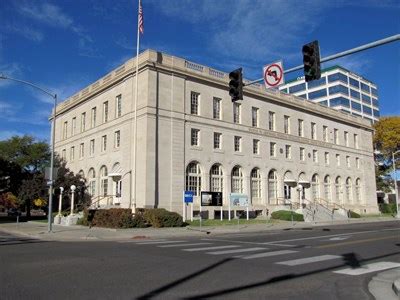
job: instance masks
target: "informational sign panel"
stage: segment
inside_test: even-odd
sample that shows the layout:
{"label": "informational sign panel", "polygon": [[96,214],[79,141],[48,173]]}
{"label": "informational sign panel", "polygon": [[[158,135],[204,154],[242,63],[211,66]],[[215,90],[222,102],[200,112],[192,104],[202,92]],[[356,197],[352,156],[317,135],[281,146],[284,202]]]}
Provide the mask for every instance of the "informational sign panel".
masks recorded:
{"label": "informational sign panel", "polygon": [[201,206],[222,206],[222,192],[201,192]]}
{"label": "informational sign panel", "polygon": [[278,61],[268,65],[264,66],[263,71],[263,75],[264,81],[266,88],[273,88],[278,86],[282,84],[284,84],[284,73],[282,61]]}
{"label": "informational sign panel", "polygon": [[185,191],[184,194],[184,202],[187,203],[193,203],[193,195],[194,195],[193,191]]}
{"label": "informational sign panel", "polygon": [[231,193],[230,196],[230,202],[231,206],[247,207],[249,205],[248,196],[245,194],[235,193]]}

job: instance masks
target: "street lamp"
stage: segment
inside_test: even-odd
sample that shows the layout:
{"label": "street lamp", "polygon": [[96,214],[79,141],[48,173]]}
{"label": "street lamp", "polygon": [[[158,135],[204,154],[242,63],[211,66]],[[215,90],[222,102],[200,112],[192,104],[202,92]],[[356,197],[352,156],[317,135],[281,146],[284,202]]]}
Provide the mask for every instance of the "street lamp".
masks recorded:
{"label": "street lamp", "polygon": [[53,172],[54,166],[55,132],[55,127],[57,99],[57,94],[51,92],[33,83],[18,79],[13,78],[0,74],[0,79],[7,80],[15,81],[16,82],[25,84],[35,88],[50,96],[54,99],[54,114],[52,118],[52,122],[51,143],[51,151],[50,174],[49,195],[48,218],[48,232],[52,232],[52,204],[53,196],[54,176]]}
{"label": "street lamp", "polygon": [[399,153],[400,153],[400,150],[398,150],[392,153],[392,160],[393,172],[394,172],[393,176],[395,193],[396,212],[396,218],[400,219],[399,208],[399,202],[398,204],[399,193],[397,183],[396,168],[395,159],[395,155]]}

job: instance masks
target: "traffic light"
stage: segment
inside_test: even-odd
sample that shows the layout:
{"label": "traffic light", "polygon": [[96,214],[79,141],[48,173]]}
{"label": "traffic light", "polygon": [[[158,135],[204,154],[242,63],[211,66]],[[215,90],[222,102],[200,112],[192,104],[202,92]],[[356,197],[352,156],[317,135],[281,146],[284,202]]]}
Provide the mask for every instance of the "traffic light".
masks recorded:
{"label": "traffic light", "polygon": [[243,99],[243,93],[242,68],[239,68],[229,73],[229,80],[230,78],[229,87],[229,95],[231,96],[232,102]]}
{"label": "traffic light", "polygon": [[320,62],[320,54],[318,41],[317,40],[303,46],[302,48],[304,68],[305,81],[308,82],[313,80],[320,79],[321,75]]}

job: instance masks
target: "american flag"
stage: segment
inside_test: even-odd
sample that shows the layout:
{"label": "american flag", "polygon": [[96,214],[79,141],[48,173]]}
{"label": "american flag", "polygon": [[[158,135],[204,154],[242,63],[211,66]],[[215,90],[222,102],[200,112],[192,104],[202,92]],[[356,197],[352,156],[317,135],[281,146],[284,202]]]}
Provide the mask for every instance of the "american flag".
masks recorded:
{"label": "american flag", "polygon": [[139,0],[139,12],[138,16],[139,28],[140,33],[143,34],[144,32],[144,27],[143,12],[141,0]]}

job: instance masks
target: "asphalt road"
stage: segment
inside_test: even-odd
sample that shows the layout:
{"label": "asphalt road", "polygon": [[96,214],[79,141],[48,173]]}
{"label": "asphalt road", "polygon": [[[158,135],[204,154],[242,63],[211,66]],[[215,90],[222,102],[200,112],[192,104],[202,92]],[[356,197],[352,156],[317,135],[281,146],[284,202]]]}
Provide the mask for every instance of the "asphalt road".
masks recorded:
{"label": "asphalt road", "polygon": [[339,299],[373,299],[367,288],[368,283],[377,272],[400,266],[400,221],[320,227],[290,230],[267,231],[260,233],[237,234],[178,239],[142,240],[124,240],[112,242],[87,241],[83,242],[49,242],[12,236],[0,232],[0,299],[195,299]]}

